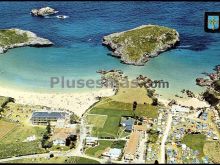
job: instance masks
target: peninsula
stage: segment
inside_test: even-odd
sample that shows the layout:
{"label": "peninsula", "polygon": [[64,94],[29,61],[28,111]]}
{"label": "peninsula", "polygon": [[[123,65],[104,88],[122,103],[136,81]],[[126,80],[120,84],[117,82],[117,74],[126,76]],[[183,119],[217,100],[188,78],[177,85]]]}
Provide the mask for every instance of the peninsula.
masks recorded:
{"label": "peninsula", "polygon": [[146,62],[151,58],[158,56],[160,53],[165,51],[176,46],[179,42],[179,34],[176,30],[169,28],[161,26],[155,25],[143,25],[136,28],[126,31],[111,34],[103,37],[103,45],[107,46],[109,49],[113,51],[112,55],[120,58],[123,63],[135,65],[142,65]]}
{"label": "peninsula", "polygon": [[0,54],[3,53],[5,53],[8,49],[12,49],[12,48],[28,46],[37,47],[45,47],[53,45],[53,43],[47,39],[46,39],[39,37],[34,33],[30,31],[23,30],[14,28],[10,29],[1,29],[0,32]]}

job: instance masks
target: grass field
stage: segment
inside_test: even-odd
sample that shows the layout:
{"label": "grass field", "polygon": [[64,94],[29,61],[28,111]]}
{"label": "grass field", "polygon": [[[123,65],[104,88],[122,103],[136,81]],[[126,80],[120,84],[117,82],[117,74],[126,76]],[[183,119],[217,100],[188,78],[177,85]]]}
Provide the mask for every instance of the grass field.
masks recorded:
{"label": "grass field", "polygon": [[94,160],[81,157],[55,157],[53,158],[47,159],[45,158],[26,159],[23,159],[6,162],[9,163],[54,163],[52,164],[56,163],[60,163],[65,164],[63,163],[76,164],[100,164],[99,162]]}
{"label": "grass field", "polygon": [[[109,100],[102,104],[98,104],[95,108],[101,109],[118,110],[118,114],[119,113],[123,115],[123,111],[128,111],[130,112],[125,112],[126,114],[128,113],[133,114],[133,103],[128,103],[120,102],[112,100]],[[153,106],[149,104],[137,104],[137,107],[135,111],[135,115],[138,116],[144,116],[150,118],[156,118],[158,114],[158,107]]]}
{"label": "grass field", "polygon": [[[33,127],[21,125],[17,125],[14,129],[13,127],[13,131],[10,131],[1,138],[0,145],[0,158],[5,158],[15,156],[33,154],[38,153],[42,153],[46,152],[45,150],[41,148],[40,141],[45,130],[45,128],[37,127]],[[37,140],[32,142],[22,142],[28,137],[33,135],[37,136]],[[9,122],[6,124],[10,125],[13,124]],[[2,128],[0,128],[0,129],[4,129]]]}
{"label": "grass field", "polygon": [[16,124],[14,123],[8,122],[4,120],[0,120],[0,140],[5,137],[8,133],[12,131],[16,128]]}
{"label": "grass field", "polygon": [[100,157],[101,155],[104,151],[106,149],[109,147],[112,148],[119,148],[123,149],[125,145],[126,142],[124,141],[109,141],[101,140],[103,141],[99,141],[99,145],[95,147],[93,147],[86,149],[86,154],[92,156],[96,157]]}
{"label": "grass field", "polygon": [[30,118],[32,114],[32,109],[35,108],[40,108],[40,106],[33,106],[18,104],[11,102],[6,105],[8,106],[5,106],[4,111],[4,117],[10,120],[15,121],[21,123],[30,124],[29,121]]}
{"label": "grass field", "polygon": [[89,116],[88,114],[86,119],[88,123],[88,124],[92,125],[97,128],[103,128],[104,125],[108,116],[106,115],[95,115],[89,114]]}
{"label": "grass field", "polygon": [[[90,110],[89,114],[105,115],[107,116],[107,120],[106,118],[105,121],[104,125],[101,126],[103,127],[94,127],[93,130],[93,134],[94,136],[103,137],[110,137],[114,138],[118,136],[118,134],[120,127],[119,128],[120,121],[122,116],[133,116],[134,114],[133,109],[132,111],[133,104],[131,103],[126,103],[114,101],[110,99],[108,99],[103,101],[103,103],[100,102],[100,103]],[[156,118],[158,114],[158,110],[157,107],[155,107],[149,104],[138,104],[135,113],[135,115],[140,117],[145,116],[151,118]],[[99,119],[99,121],[103,121],[103,119]]]}
{"label": "grass field", "polygon": [[142,104],[146,103],[150,104],[152,103],[152,99],[148,97],[146,89],[144,87],[142,88],[138,87],[140,88],[120,88],[117,94],[117,95],[111,97],[112,100],[119,102],[129,103],[133,103],[135,100],[138,104]]}
{"label": "grass field", "polygon": [[200,154],[200,156],[204,156],[203,150],[205,142],[206,142],[206,136],[202,134],[189,134],[185,135],[182,141],[182,143],[186,144],[189,147],[194,150],[198,150]]}
{"label": "grass field", "polygon": [[208,156],[214,163],[220,163],[220,155],[219,157],[220,153],[220,142],[218,141],[208,141],[210,142],[206,142],[204,146],[204,154]]}

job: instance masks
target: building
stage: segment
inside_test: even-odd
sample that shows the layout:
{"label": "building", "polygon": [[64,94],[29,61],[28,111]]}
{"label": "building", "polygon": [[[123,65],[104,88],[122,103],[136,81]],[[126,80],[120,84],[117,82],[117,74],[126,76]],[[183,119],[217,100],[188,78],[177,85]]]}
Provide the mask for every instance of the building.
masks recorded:
{"label": "building", "polygon": [[98,145],[98,138],[96,137],[86,137],[85,142],[87,146],[94,146]]}
{"label": "building", "polygon": [[127,117],[122,117],[121,120],[120,125],[123,126],[125,131],[127,132],[131,132],[132,130],[132,128],[134,124],[135,120],[133,118],[129,117],[125,118]]}
{"label": "building", "polygon": [[188,108],[177,105],[173,105],[171,108],[171,112],[174,114],[179,113],[189,113],[190,109]]}
{"label": "building", "polygon": [[65,117],[66,119],[67,113],[63,112],[53,111],[37,111],[33,112],[31,119],[32,124],[37,125],[47,125],[49,121],[51,124],[52,125],[56,124],[57,121],[63,119],[64,121]]}
{"label": "building", "polygon": [[66,140],[69,136],[74,135],[76,135],[76,133],[75,129],[67,128],[55,128],[55,129],[51,138],[53,142],[53,145],[57,145],[64,146],[66,145]]}
{"label": "building", "polygon": [[126,144],[126,145],[124,149],[124,160],[132,161],[133,160],[138,156],[138,150],[141,137],[141,133],[137,131],[131,133],[130,138]]}
{"label": "building", "polygon": [[104,157],[109,158],[113,160],[118,160],[120,157],[122,153],[122,150],[121,149],[113,148],[109,148],[101,155]]}

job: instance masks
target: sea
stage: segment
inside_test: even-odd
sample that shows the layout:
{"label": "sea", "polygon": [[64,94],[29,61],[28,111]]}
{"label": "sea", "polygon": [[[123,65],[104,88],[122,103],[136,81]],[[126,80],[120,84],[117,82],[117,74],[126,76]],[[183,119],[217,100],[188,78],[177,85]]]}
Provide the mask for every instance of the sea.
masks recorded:
{"label": "sea", "polygon": [[[167,98],[172,98],[175,94],[179,94],[182,89],[189,89],[196,93],[201,93],[204,89],[196,85],[195,80],[198,77],[204,77],[203,72],[212,72],[215,65],[220,64],[220,33],[208,33],[204,31],[204,16],[205,12],[220,11],[220,2],[180,2],[132,1],[77,1],[53,1],[45,2],[41,1],[37,2],[32,1],[16,2],[5,1],[0,3],[0,9],[1,13],[0,22],[0,29],[14,28],[18,28],[31,31],[42,37],[49,39],[54,43],[54,46],[43,48],[25,47],[12,49],[0,55],[0,86],[7,88],[39,92],[81,92],[100,89],[82,88],[73,88],[61,87],[60,83],[51,88],[51,78],[55,77],[60,80],[63,77],[68,80],[97,80],[101,76],[95,72],[101,69],[105,70],[116,69],[122,70],[131,80],[140,75],[148,76],[154,80],[162,80],[169,83],[169,87],[155,88],[158,93]],[[106,47],[102,46],[102,40],[103,36],[113,33],[131,29],[144,24],[152,24],[170,27],[176,29],[180,35],[180,44],[177,48],[167,51],[152,59],[143,66],[137,66],[122,64],[118,58],[110,56],[110,52]],[[30,16],[31,9],[49,6],[59,11],[58,15],[65,15],[69,17],[65,19],[59,19],[53,16],[44,18]]]}

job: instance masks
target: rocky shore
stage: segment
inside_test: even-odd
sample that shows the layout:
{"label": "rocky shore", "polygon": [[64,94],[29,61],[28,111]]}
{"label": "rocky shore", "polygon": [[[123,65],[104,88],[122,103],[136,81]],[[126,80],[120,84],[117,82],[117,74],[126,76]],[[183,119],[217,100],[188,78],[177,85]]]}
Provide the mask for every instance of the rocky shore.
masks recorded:
{"label": "rocky shore", "polygon": [[0,54],[3,53],[5,53],[8,49],[12,49],[12,48],[28,46],[37,47],[47,47],[53,45],[53,43],[47,39],[39,37],[34,33],[33,32],[19,29],[14,28],[12,29],[6,29],[0,30]]}
{"label": "rocky shore", "polygon": [[144,65],[145,62],[149,61],[149,59],[158,56],[160,53],[172,48],[173,48],[178,44],[180,40],[179,38],[179,34],[176,30],[161,26],[153,25],[142,25],[142,26],[126,31],[111,34],[103,37],[103,41],[102,44],[106,46],[112,51],[113,51],[112,56],[115,56],[120,58],[123,63],[135,65]]}

